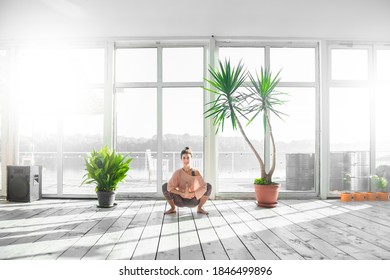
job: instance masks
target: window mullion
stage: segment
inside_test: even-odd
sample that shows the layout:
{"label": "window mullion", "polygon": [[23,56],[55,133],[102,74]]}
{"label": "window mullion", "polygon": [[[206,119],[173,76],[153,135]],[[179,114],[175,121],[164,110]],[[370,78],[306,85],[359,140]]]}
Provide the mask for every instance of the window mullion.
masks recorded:
{"label": "window mullion", "polygon": [[163,104],[162,85],[162,62],[163,64],[162,57],[163,51],[162,47],[158,47],[157,50],[157,194],[162,196],[162,190],[160,186],[162,185],[162,169],[163,147],[162,143],[163,135],[163,115],[162,108]]}

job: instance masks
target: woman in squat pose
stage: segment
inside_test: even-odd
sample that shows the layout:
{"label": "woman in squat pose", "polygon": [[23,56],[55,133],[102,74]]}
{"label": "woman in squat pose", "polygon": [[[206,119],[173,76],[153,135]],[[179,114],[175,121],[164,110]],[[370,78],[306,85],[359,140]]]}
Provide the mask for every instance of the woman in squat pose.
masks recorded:
{"label": "woman in squat pose", "polygon": [[203,214],[209,214],[203,208],[211,193],[212,188],[209,183],[205,183],[199,171],[191,168],[192,151],[187,147],[181,151],[181,158],[183,167],[175,171],[168,183],[163,184],[162,189],[163,193],[171,208],[163,213],[167,214],[176,213],[176,207],[193,207],[197,206],[197,212]]}

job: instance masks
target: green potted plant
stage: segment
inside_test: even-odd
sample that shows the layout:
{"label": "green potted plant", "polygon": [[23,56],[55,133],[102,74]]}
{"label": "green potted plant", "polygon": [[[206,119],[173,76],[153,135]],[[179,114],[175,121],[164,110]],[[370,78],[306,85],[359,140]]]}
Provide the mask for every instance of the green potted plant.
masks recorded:
{"label": "green potted plant", "polygon": [[129,164],[133,160],[126,155],[119,154],[105,146],[98,151],[93,150],[85,159],[85,167],[86,172],[82,184],[96,184],[95,192],[97,193],[99,207],[110,207],[114,206],[115,198],[115,192],[117,185],[125,179],[127,173],[130,168]]}
{"label": "green potted plant", "polygon": [[344,191],[340,192],[340,200],[344,202],[348,202],[352,201],[353,195],[350,190],[351,188],[351,179],[352,177],[350,173],[346,172],[344,172],[343,181],[343,189],[347,189],[347,191]]}
{"label": "green potted plant", "polygon": [[376,175],[372,175],[371,178],[371,187],[376,190],[377,190],[377,196],[378,200],[385,201],[389,200],[389,194],[387,191],[387,186],[388,182],[386,179],[386,178]]}
{"label": "green potted plant", "polygon": [[[280,118],[284,113],[278,111],[276,107],[285,103],[282,97],[287,94],[276,90],[277,85],[280,81],[280,70],[274,77],[269,68],[261,68],[259,75],[253,76],[244,69],[244,65],[240,62],[236,67],[232,67],[229,60],[225,60],[223,64],[220,60],[218,68],[209,67],[209,71],[211,79],[204,79],[210,84],[212,88],[204,88],[216,95],[215,100],[206,104],[210,107],[205,111],[206,117],[212,117],[214,126],[216,126],[216,134],[221,127],[223,132],[225,121],[230,119],[233,130],[239,129],[244,139],[254,154],[259,164],[260,170],[260,178],[256,178],[254,183],[257,203],[259,206],[272,207],[276,206],[280,184],[272,181],[272,176],[275,170],[276,164],[276,148],[269,115],[273,114]],[[249,125],[260,114],[263,119],[263,125],[264,135],[268,132],[271,140],[272,148],[272,160],[271,165],[268,171],[262,158],[246,134],[241,121],[243,120]],[[248,92],[244,93],[238,91],[248,76],[250,80],[250,86],[246,88]],[[264,142],[266,141],[266,137],[264,137]]]}

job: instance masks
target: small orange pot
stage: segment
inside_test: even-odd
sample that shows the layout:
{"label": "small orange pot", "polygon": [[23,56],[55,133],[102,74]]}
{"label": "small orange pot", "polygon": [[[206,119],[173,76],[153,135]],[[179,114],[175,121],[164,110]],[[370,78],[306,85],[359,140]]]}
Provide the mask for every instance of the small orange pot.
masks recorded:
{"label": "small orange pot", "polygon": [[375,201],[376,199],[376,195],[377,197],[376,193],[372,192],[367,192],[366,195],[366,200],[371,201]]}
{"label": "small orange pot", "polygon": [[389,199],[389,193],[387,192],[378,192],[377,195],[378,200],[383,201],[388,201]]}
{"label": "small orange pot", "polygon": [[340,201],[344,202],[348,202],[352,201],[352,194],[350,193],[340,193]]}
{"label": "small orange pot", "polygon": [[365,195],[364,193],[360,192],[355,192],[353,196],[355,201],[364,201]]}

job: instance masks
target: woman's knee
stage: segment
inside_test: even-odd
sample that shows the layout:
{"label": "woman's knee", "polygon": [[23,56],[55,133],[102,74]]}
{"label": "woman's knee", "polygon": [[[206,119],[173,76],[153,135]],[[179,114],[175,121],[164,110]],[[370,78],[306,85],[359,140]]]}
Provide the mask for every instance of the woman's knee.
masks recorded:
{"label": "woman's knee", "polygon": [[162,186],[162,192],[164,196],[167,200],[169,200],[173,199],[173,197],[171,193],[167,190],[167,185],[169,184],[165,183]]}
{"label": "woman's knee", "polygon": [[167,191],[167,187],[168,183],[164,183],[162,186],[162,191],[164,191],[162,192]]}
{"label": "woman's knee", "polygon": [[211,195],[212,187],[213,186],[209,183],[206,184],[207,188],[207,189],[204,195],[209,196]]}

